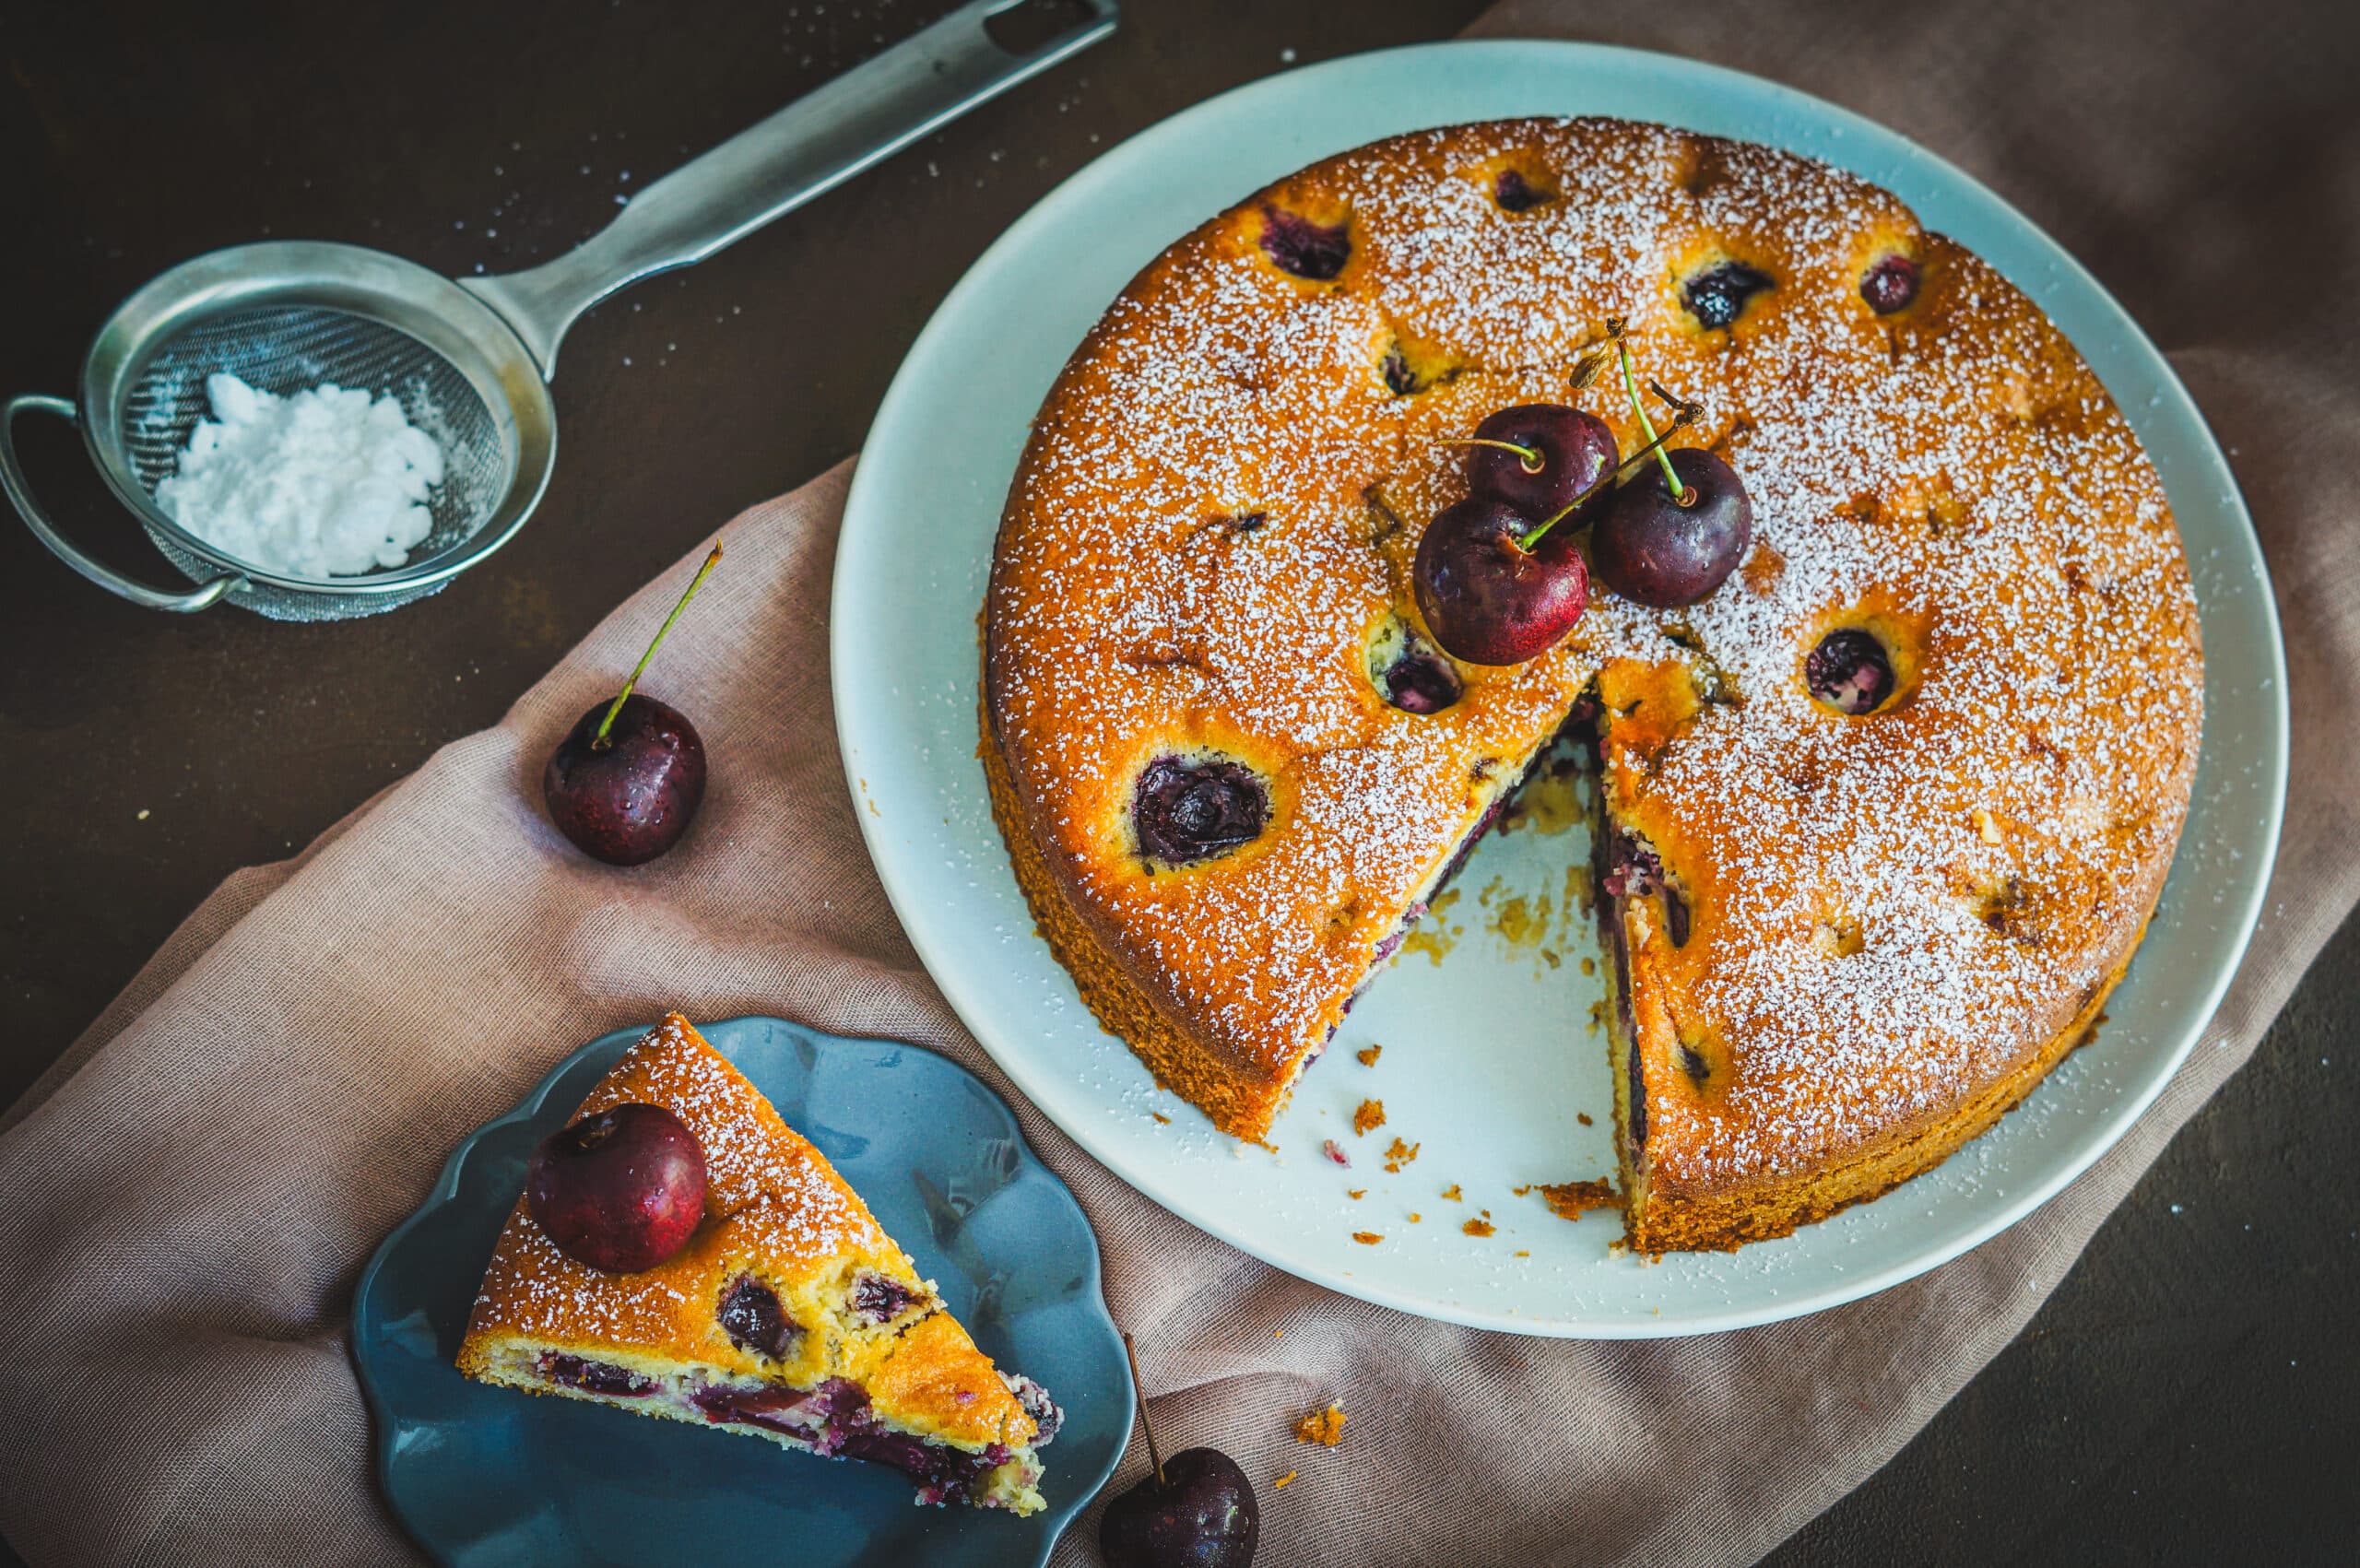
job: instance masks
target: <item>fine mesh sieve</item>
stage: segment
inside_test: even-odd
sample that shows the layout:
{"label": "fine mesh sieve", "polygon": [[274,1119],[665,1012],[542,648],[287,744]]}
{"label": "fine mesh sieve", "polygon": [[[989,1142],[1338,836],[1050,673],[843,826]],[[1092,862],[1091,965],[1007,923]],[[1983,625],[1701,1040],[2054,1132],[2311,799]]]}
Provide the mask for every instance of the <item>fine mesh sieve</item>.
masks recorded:
{"label": "fine mesh sieve", "polygon": [[[46,547],[84,577],[148,607],[194,612],[226,598],[272,619],[312,621],[372,614],[431,594],[511,537],[544,493],[557,451],[549,386],[560,340],[584,310],[637,279],[699,261],[1018,82],[1109,34],[1116,24],[1115,0],[976,0],[643,189],[607,229],[561,258],[525,272],[455,283],[415,264],[360,246],[277,242],[213,252],[163,274],[122,303],[85,356],[77,400],[24,395],[0,407],[0,488]],[[442,448],[444,477],[429,497],[432,529],[400,566],[351,576],[311,577],[275,572],[231,556],[177,525],[154,496],[208,410],[206,381],[222,371],[278,395],[325,383],[390,397]],[[161,590],[127,579],[71,544],[36,502],[18,458],[14,423],[29,411],[77,421],[99,472],[193,589]]]}

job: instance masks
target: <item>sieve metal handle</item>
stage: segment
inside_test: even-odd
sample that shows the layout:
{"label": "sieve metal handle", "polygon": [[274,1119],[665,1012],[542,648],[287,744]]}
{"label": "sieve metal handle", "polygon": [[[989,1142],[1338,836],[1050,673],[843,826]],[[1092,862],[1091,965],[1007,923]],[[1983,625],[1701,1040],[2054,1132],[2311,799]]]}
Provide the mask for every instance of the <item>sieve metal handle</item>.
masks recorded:
{"label": "sieve metal handle", "polygon": [[[545,377],[552,376],[559,344],[571,324],[592,305],[640,278],[699,262],[999,93],[1111,34],[1119,21],[1116,0],[975,0],[903,42],[823,86],[643,189],[607,229],[556,261],[521,272],[459,281],[505,317],[532,352]],[[1052,31],[1018,48],[1003,47],[987,24],[1024,10],[1051,11]]]}
{"label": "sieve metal handle", "polygon": [[149,587],[125,577],[87,555],[65,537],[33,497],[16,448],[15,423],[18,415],[29,411],[53,414],[79,426],[78,407],[68,399],[35,395],[22,395],[11,399],[0,411],[0,487],[31,531],[59,559],[82,576],[132,602],[151,608],[188,613],[207,608],[232,589],[245,585],[246,580],[236,572],[225,572],[188,591],[176,593]]}

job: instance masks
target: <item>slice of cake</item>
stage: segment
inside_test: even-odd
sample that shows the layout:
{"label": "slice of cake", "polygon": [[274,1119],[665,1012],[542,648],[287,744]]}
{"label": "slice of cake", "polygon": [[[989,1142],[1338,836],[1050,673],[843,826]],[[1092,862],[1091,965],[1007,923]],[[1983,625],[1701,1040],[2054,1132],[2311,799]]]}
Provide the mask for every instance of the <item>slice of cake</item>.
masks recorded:
{"label": "slice of cake", "polygon": [[844,1179],[685,1019],[674,1013],[631,1048],[583,1102],[573,1127],[627,1108],[658,1107],[688,1130],[702,1154],[703,1213],[677,1252],[637,1272],[609,1272],[570,1256],[536,1216],[551,1214],[545,1186],[519,1201],[498,1238],[456,1362],[474,1379],[768,1437],[788,1447],[890,1465],[914,1479],[919,1503],[967,1502],[1028,1515],[1042,1509],[1040,1449],[1053,1437],[1061,1414],[1037,1383],[996,1369]]}

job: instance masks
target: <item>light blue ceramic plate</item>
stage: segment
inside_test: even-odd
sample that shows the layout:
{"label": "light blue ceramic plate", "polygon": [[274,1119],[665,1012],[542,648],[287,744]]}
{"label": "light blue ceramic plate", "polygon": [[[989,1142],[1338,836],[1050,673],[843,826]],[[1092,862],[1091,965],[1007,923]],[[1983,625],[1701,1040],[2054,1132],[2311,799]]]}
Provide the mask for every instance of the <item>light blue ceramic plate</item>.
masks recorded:
{"label": "light blue ceramic plate", "polygon": [[1028,1519],[963,1508],[916,1508],[903,1477],[876,1466],[821,1460],[747,1438],[565,1400],[532,1397],[464,1380],[451,1366],[484,1263],[522,1185],[527,1158],[643,1031],[609,1033],[569,1055],[517,1108],[462,1141],[424,1205],[388,1236],[361,1275],[356,1303],[353,1351],[376,1421],[380,1483],[395,1513],[438,1562],[464,1568],[549,1563],[822,1568],[1041,1564],[1060,1530],[1113,1471],[1128,1436],[1133,1393],[1119,1338],[1102,1299],[1096,1238],[1069,1189],[1029,1150],[1008,1107],[974,1076],[935,1054],[899,1043],[829,1036],[778,1019],[747,1018],[704,1026],[703,1032],[846,1177],[997,1363],[1038,1377],[1063,1404],[1067,1423],[1044,1455],[1047,1511]]}
{"label": "light blue ceramic plate", "polygon": [[[1359,55],[1271,77],[1178,114],[1107,153],[1046,197],[978,260],[918,338],[881,406],[847,501],[833,588],[831,665],[840,739],[867,843],[892,903],[929,972],[978,1039],[1031,1101],[1105,1165],[1194,1224],[1301,1277],[1401,1310],[1489,1328],[1564,1336],[1646,1337],[1722,1330],[1821,1309],[1907,1279],[1995,1234],[2061,1188],[2121,1136],[2188,1056],[2235,971],[2259,911],[2277,841],[2288,760],[2284,665],[2266,570],[2232,476],[2202,419],[2158,351],[2097,281],[2005,201],[1932,153],[1849,112],[1756,77],[1658,54],[1572,43],[1481,40]],[[1611,1173],[1611,1086],[1605,1050],[1577,1024],[1604,996],[1599,980],[1486,929],[1477,892],[1559,897],[1581,835],[1495,834],[1460,878],[1462,940],[1438,966],[1411,952],[1373,984],[1272,1132],[1273,1150],[1240,1149],[1169,1094],[1092,1017],[1032,924],[991,816],[977,752],[977,630],[996,525],[1033,414],[1071,349],[1134,273],[1174,240],[1266,183],[1333,152],[1416,128],[1515,115],[1618,114],[1765,143],[1851,169],[1903,196],[1926,223],[1975,248],[2047,311],[2095,369],[2144,442],[2170,494],[2200,600],[2206,664],[2206,734],[2190,810],[2165,896],[2102,1032],[1994,1130],[1926,1177],[1787,1239],[1642,1267],[1611,1252],[1612,1217],[1570,1225],[1549,1217],[1528,1185]],[[1319,1157],[1363,1095],[1378,1095],[1421,1158],[1395,1173],[1367,1157],[1347,1173]],[[1499,1232],[1474,1239],[1456,1220],[1487,1208]],[[1372,1040],[1386,1047],[1374,1073],[1350,1058]],[[1587,933],[1565,939],[1567,961],[1591,950]]]}

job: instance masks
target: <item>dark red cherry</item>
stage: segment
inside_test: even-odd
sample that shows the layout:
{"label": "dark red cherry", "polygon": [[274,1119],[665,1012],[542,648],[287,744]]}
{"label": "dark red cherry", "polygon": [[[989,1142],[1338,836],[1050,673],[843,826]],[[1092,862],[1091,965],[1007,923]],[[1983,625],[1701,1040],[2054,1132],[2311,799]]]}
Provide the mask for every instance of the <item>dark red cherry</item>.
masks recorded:
{"label": "dark red cherry", "polygon": [[1570,527],[1560,523],[1528,551],[1519,542],[1538,523],[1499,501],[1469,498],[1438,513],[1425,530],[1413,566],[1413,590],[1428,629],[1446,652],[1474,664],[1511,665],[1531,658],[1555,643],[1579,618],[1587,603],[1588,576]]}
{"label": "dark red cherry", "polygon": [[1109,1501],[1102,1515],[1099,1533],[1102,1556],[1108,1568],[1249,1568],[1258,1539],[1258,1503],[1251,1484],[1236,1462],[1215,1449],[1196,1447],[1178,1453],[1162,1466],[1162,1483],[1152,1468],[1139,1482]]}
{"label": "dark red cherry", "polygon": [[1433,714],[1454,705],[1463,693],[1463,684],[1456,669],[1441,653],[1419,635],[1405,629],[1401,645],[1388,665],[1376,676],[1376,685],[1386,701],[1398,710],[1416,714]]}
{"label": "dark red cherry", "polygon": [[525,1190],[528,1211],[555,1245],[574,1260],[608,1272],[629,1273],[653,1268],[684,1247],[703,1215],[706,1185],[706,1160],[698,1139],[672,1112],[660,1106],[631,1102],[588,1114],[544,1139],[532,1155]]}
{"label": "dark red cherry", "polygon": [[1705,328],[1713,329],[1728,327],[1738,318],[1753,294],[1774,288],[1774,279],[1760,270],[1743,263],[1732,260],[1720,262],[1691,277],[1683,286],[1682,300],[1689,312]]}
{"label": "dark red cherry", "polygon": [[1616,490],[1591,532],[1591,559],[1599,580],[1620,596],[1651,607],[1669,608],[1695,603],[1713,592],[1742,560],[1752,536],[1752,508],[1740,479],[1726,462],[1702,449],[1682,449],[1669,454],[1690,494],[1688,505],[1676,500],[1658,465],[1651,463]]}
{"label": "dark red cherry", "polygon": [[889,1322],[923,1299],[920,1291],[898,1280],[879,1273],[865,1273],[855,1284],[849,1298],[852,1308],[868,1322],[880,1325]]}
{"label": "dark red cherry", "polygon": [[1517,170],[1503,170],[1495,178],[1494,199],[1500,207],[1511,213],[1520,213],[1555,199],[1555,192],[1536,186]]}
{"label": "dark red cherry", "polygon": [[678,711],[641,692],[626,697],[602,740],[597,733],[610,704],[603,700],[587,710],[553,753],[543,773],[544,796],[552,822],[583,852],[613,866],[636,866],[664,854],[684,835],[701,803],[707,778],[706,750],[694,726]]}
{"label": "dark red cherry", "polygon": [[1896,679],[1885,647],[1875,636],[1862,630],[1848,628],[1829,632],[1806,657],[1805,682],[1814,699],[1839,712],[1855,716],[1874,713],[1891,697]]}
{"label": "dark red cherry", "polygon": [[1621,456],[1614,436],[1604,421],[1593,415],[1555,404],[1531,404],[1503,409],[1484,419],[1473,431],[1474,440],[1504,444],[1465,446],[1465,468],[1473,495],[1514,507],[1536,523],[1555,516],[1614,469]]}
{"label": "dark red cherry", "polygon": [[1259,242],[1275,265],[1289,274],[1319,282],[1333,279],[1340,273],[1350,256],[1351,245],[1347,225],[1323,226],[1300,214],[1266,203],[1262,208],[1264,224]]}
{"label": "dark red cherry", "polygon": [[1892,314],[1908,306],[1917,297],[1920,281],[1919,268],[1908,257],[1895,253],[1884,256],[1864,274],[1860,286],[1861,296],[1877,314]]}
{"label": "dark red cherry", "polygon": [[1152,760],[1142,772],[1133,794],[1134,824],[1141,847],[1151,856],[1173,865],[1184,865],[1212,857],[1258,837],[1268,814],[1268,793],[1252,771],[1239,762],[1164,756]]}
{"label": "dark red cherry", "polygon": [[757,1278],[747,1275],[737,1278],[719,1307],[716,1319],[731,1339],[744,1350],[775,1359],[786,1359],[797,1352],[804,1332],[787,1313],[775,1291]]}
{"label": "dark red cherry", "polygon": [[637,683],[684,610],[722,559],[722,543],[717,539],[616,698],[589,709],[557,747],[543,772],[543,795],[551,820],[575,845],[597,859],[618,866],[635,866],[666,853],[684,833],[701,804],[708,773],[703,742],[685,716],[665,703],[637,692]]}

